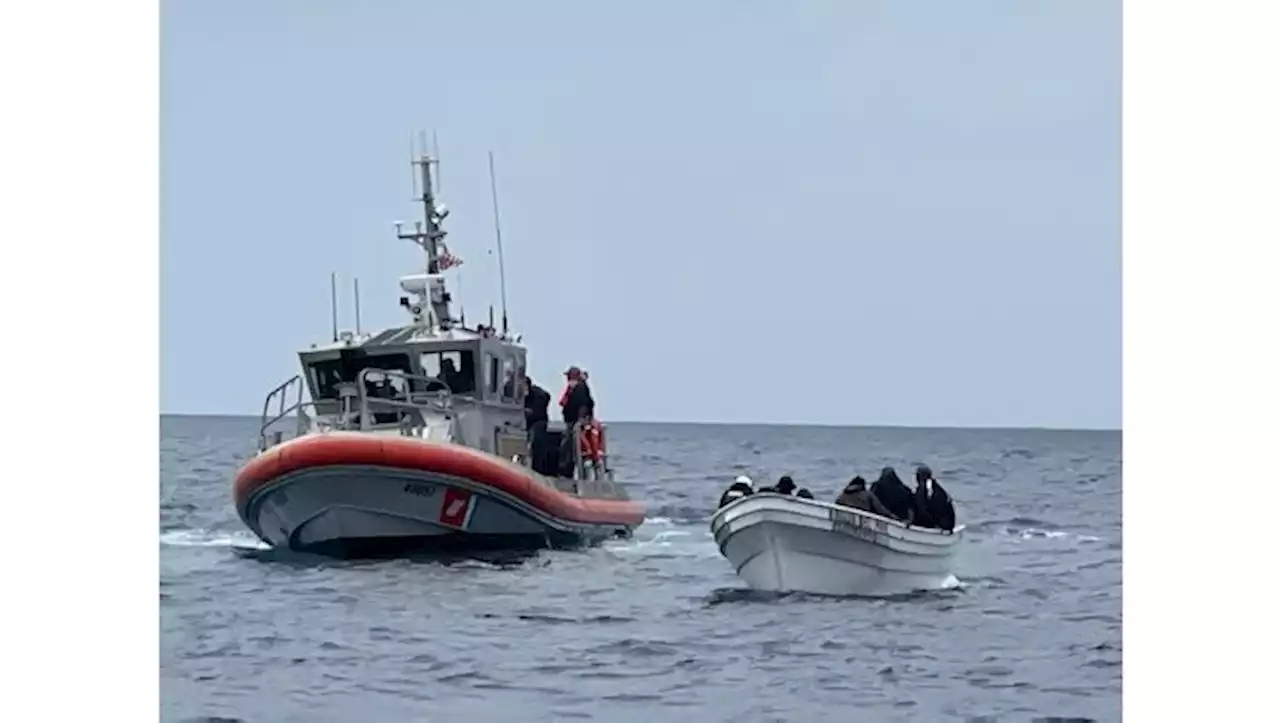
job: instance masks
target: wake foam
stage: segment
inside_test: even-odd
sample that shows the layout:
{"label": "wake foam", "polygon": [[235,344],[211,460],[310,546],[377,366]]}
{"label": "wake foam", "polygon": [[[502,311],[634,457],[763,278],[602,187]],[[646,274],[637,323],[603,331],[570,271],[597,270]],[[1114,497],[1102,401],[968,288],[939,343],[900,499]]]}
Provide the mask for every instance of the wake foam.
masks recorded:
{"label": "wake foam", "polygon": [[253,550],[267,550],[271,547],[248,532],[216,532],[199,529],[183,529],[164,532],[160,534],[160,543],[165,546],[188,547],[230,548]]}
{"label": "wake foam", "polygon": [[630,539],[607,542],[604,547],[611,552],[629,555],[703,558],[716,557],[720,554],[709,529],[702,528],[678,527],[669,520],[656,524],[660,518],[648,520],[638,528]]}
{"label": "wake foam", "polygon": [[1031,518],[1016,517],[1011,519],[978,522],[968,526],[967,531],[983,534],[1017,538],[1023,540],[1061,540],[1085,543],[1099,543],[1105,541],[1102,537],[1066,530],[1050,522]]}

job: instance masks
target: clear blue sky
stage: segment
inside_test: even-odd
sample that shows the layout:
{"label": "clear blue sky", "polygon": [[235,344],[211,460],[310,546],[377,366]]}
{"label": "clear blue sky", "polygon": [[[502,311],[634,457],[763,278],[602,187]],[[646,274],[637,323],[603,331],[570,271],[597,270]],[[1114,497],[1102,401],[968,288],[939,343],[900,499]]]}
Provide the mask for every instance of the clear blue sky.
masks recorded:
{"label": "clear blue sky", "polygon": [[266,390],[297,371],[296,349],[329,338],[329,272],[338,271],[343,293],[360,277],[365,328],[404,324],[396,278],[417,269],[416,247],[394,237],[391,221],[414,219],[407,159],[410,132],[433,127],[440,137],[451,248],[465,258],[461,293],[469,318],[479,318],[498,291],[485,151],[497,153],[511,317],[531,348],[531,371],[555,393],[569,362],[587,367],[605,419],[1119,428],[1121,406],[1120,104],[1121,3],[1090,0],[929,2],[578,2],[272,1],[171,2],[162,7],[161,126],[161,410],[179,413],[257,413]]}

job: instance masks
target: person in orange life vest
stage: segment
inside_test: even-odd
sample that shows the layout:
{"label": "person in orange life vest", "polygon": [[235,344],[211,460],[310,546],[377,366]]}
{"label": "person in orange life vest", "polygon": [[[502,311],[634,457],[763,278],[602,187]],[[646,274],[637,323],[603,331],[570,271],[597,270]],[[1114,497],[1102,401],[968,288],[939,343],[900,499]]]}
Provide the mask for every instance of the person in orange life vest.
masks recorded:
{"label": "person in orange life vest", "polygon": [[590,414],[594,409],[594,402],[580,368],[572,365],[564,373],[567,383],[559,401],[566,430],[561,442],[560,455],[562,473],[572,469],[572,462],[574,451],[571,445],[573,436],[571,432],[585,413]]}
{"label": "person in orange life vest", "polygon": [[594,402],[588,385],[581,369],[576,366],[572,366],[564,372],[567,383],[560,400],[562,408],[563,419],[567,427],[575,425],[585,412],[590,417],[594,412]]}

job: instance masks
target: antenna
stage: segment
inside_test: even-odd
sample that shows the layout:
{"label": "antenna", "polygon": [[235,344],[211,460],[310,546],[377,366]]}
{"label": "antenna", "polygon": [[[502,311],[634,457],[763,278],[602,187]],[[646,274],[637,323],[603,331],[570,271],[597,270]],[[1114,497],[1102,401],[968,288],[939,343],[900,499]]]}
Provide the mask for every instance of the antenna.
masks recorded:
{"label": "antenna", "polygon": [[459,321],[462,327],[465,328],[465,306],[463,300],[462,274],[460,269],[455,273],[455,278],[457,282],[460,316]]}
{"label": "antenna", "polygon": [[410,133],[410,164],[412,180],[413,198],[416,201],[420,196],[418,188],[418,172],[415,164],[416,160],[416,147],[412,133]]}
{"label": "antenna", "polygon": [[505,280],[505,270],[500,223],[498,199],[496,184],[496,176],[494,168],[494,153],[490,150],[488,155],[495,230],[499,267],[503,330],[505,334],[508,330],[508,322]]}
{"label": "antenna", "polygon": [[432,135],[432,156],[436,162],[435,187],[437,193],[442,192],[441,172],[439,162],[440,157],[439,146],[436,132],[433,128]]}
{"label": "antenna", "polygon": [[337,342],[338,338],[338,316],[336,290],[336,271],[331,274],[331,305],[332,327],[332,341]]}
{"label": "antenna", "polygon": [[355,327],[356,334],[358,337],[361,333],[360,300],[359,282],[358,278],[353,279],[354,293]]}

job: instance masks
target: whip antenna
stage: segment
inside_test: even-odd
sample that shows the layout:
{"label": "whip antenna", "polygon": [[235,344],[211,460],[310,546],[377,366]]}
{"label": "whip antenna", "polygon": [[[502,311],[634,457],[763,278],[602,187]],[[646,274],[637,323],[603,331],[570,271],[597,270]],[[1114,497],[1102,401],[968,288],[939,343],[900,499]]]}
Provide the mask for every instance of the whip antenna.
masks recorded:
{"label": "whip antenna", "polygon": [[495,236],[497,249],[499,269],[503,332],[508,332],[508,322],[505,277],[505,269],[500,220],[493,151],[489,151],[488,156],[495,231]]}

